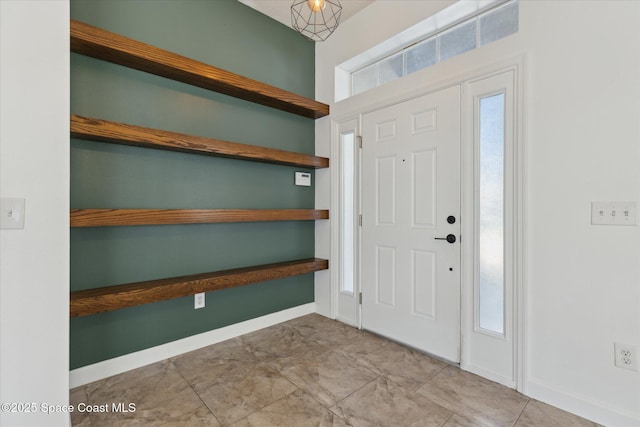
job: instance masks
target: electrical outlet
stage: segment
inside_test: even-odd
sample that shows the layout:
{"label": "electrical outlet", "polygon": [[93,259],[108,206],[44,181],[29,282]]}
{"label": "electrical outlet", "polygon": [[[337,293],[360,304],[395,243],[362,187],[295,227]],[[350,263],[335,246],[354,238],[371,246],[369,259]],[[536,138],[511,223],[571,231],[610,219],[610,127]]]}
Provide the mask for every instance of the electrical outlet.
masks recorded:
{"label": "electrical outlet", "polygon": [[622,343],[614,342],[615,360],[615,366],[618,367],[631,370],[636,371],[638,370],[637,359],[638,355],[637,354],[636,347],[631,345]]}
{"label": "electrical outlet", "polygon": [[194,295],[194,309],[198,309],[206,307],[205,306],[205,293],[199,293]]}

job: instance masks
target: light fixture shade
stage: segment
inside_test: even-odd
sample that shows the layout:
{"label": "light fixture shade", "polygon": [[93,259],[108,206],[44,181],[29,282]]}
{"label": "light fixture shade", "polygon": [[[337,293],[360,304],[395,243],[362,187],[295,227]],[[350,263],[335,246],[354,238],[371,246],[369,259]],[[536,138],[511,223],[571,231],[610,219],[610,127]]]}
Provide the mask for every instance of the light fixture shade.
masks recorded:
{"label": "light fixture shade", "polygon": [[327,39],[337,27],[340,22],[342,7],[339,0],[293,0],[291,7],[291,17],[292,27],[310,39],[316,41],[323,41]]}

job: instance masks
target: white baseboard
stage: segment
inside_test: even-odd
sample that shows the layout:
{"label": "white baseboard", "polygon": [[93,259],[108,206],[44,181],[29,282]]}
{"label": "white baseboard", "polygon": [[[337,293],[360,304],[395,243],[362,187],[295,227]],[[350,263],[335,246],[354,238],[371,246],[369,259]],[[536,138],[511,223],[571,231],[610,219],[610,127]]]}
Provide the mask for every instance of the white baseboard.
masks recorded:
{"label": "white baseboard", "polygon": [[134,369],[172,357],[210,345],[283,322],[315,312],[315,303],[309,303],[284,310],[210,331],[199,334],[161,345],[82,367],[70,371],[70,389]]}
{"label": "white baseboard", "polygon": [[596,402],[580,396],[553,388],[549,385],[545,385],[542,381],[529,379],[526,383],[524,392],[528,396],[535,399],[577,415],[603,425],[613,427],[640,427],[640,416],[621,412],[619,410],[601,402]]}

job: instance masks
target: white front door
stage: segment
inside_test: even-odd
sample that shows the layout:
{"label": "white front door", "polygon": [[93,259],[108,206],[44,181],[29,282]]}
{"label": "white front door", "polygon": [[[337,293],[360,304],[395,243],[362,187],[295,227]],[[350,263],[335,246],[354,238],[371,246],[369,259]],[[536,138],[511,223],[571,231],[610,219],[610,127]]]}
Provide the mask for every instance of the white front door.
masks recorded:
{"label": "white front door", "polygon": [[362,121],[363,142],[361,191],[362,202],[361,279],[363,328],[451,361],[460,362],[460,92],[459,85],[375,111],[364,115]]}

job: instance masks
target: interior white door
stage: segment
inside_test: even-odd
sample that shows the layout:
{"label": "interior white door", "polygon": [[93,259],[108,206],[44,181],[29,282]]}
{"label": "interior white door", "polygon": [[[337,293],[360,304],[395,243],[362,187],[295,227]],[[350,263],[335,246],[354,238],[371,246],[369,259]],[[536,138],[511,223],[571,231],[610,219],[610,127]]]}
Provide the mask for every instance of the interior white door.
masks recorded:
{"label": "interior white door", "polygon": [[361,181],[362,209],[361,259],[362,323],[363,328],[451,361],[460,362],[460,96],[460,86],[449,88],[363,115],[362,177]]}

